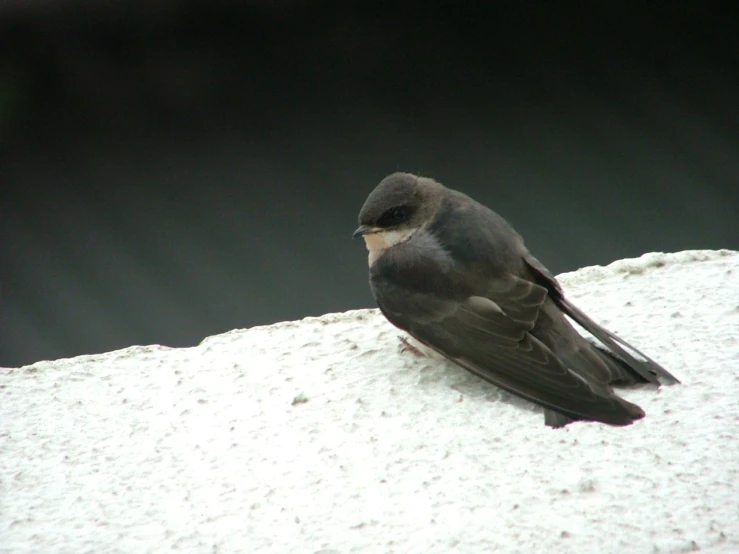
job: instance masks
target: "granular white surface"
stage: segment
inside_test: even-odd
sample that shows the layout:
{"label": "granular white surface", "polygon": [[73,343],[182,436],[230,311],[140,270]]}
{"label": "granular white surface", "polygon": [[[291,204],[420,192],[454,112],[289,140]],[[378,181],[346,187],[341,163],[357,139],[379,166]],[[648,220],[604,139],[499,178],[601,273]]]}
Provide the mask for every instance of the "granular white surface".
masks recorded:
{"label": "granular white surface", "polygon": [[546,429],[540,409],[505,394],[447,362],[403,352],[398,332],[375,310],[364,310],[231,332],[206,339],[199,347],[182,349],[148,346],[0,371],[0,551],[16,553],[190,552],[205,553],[417,553],[562,552],[585,553],[739,552],[739,252],[692,251],[674,254],[654,254],[560,276],[567,293],[588,313],[662,363],[684,382],[678,386],[627,390],[621,394],[645,408],[648,417],[625,429],[579,422],[560,430]]}

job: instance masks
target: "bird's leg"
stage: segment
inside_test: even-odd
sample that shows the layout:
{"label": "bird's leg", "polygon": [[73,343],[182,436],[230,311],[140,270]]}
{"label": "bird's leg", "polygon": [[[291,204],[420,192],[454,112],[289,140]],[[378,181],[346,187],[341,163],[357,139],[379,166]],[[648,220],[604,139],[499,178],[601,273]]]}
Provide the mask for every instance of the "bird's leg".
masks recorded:
{"label": "bird's leg", "polygon": [[402,345],[401,349],[401,353],[408,351],[416,356],[421,357],[425,357],[427,356],[416,347],[410,343],[409,339],[405,336],[398,336],[399,340]]}

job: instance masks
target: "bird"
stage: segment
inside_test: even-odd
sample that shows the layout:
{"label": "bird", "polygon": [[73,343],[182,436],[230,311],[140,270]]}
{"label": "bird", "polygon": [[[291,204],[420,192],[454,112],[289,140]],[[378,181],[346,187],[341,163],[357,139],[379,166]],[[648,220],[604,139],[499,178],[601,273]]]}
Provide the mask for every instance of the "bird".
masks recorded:
{"label": "bird", "polygon": [[[593,320],[565,297],[562,287],[551,272],[526,249],[522,238],[503,217],[465,194],[449,188],[432,179],[398,171],[384,178],[369,195],[360,210],[354,238],[363,237],[367,248],[370,288],[381,312],[389,322],[429,348],[477,376],[506,391],[544,407],[544,425],[557,429],[576,421],[593,421],[615,426],[626,426],[646,416],[642,408],[616,395],[611,387],[641,383],[676,384],[679,380],[653,360]],[[593,336],[589,341],[575,329],[568,317]]]}

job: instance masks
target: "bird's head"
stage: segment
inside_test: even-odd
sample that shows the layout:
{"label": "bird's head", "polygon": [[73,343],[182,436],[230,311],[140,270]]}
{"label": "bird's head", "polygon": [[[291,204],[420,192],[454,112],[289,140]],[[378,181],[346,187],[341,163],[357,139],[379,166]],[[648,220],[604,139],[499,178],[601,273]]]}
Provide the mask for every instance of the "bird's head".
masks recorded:
{"label": "bird's head", "polygon": [[441,203],[444,187],[431,179],[421,177],[408,173],[395,173],[384,178],[370,194],[363,205],[358,218],[359,225],[352,237],[363,237],[370,252],[383,250],[407,240],[421,227],[432,220]]}

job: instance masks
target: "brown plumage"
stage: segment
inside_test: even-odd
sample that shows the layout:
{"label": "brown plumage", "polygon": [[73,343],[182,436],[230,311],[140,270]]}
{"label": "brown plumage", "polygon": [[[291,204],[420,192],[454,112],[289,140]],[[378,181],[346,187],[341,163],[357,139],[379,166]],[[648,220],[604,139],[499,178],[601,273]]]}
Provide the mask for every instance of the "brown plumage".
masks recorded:
{"label": "brown plumage", "polygon": [[[394,173],[383,180],[368,197],[359,215],[360,226],[353,236],[363,236],[370,251],[370,286],[380,309],[390,322],[462,367],[505,390],[545,407],[545,424],[556,428],[576,420],[592,420],[614,425],[627,425],[645,416],[641,408],[615,395],[610,386],[649,382],[657,384],[679,382],[666,369],[596,323],[566,299],[557,280],[525,247],[522,239],[502,217],[462,193],[447,188],[433,180],[405,173]],[[598,346],[583,338],[566,319],[566,314],[600,341]]]}

